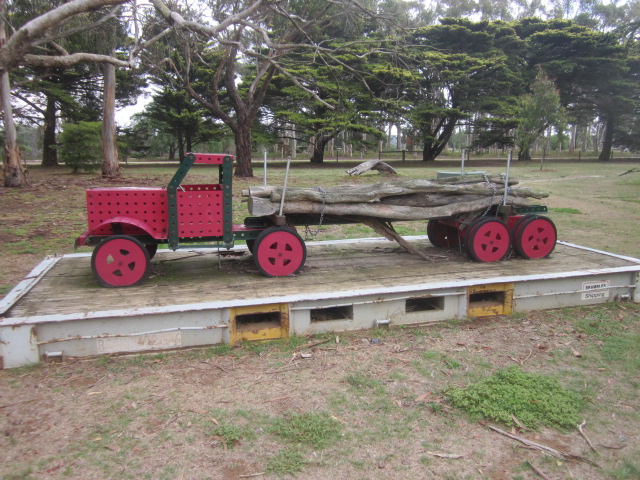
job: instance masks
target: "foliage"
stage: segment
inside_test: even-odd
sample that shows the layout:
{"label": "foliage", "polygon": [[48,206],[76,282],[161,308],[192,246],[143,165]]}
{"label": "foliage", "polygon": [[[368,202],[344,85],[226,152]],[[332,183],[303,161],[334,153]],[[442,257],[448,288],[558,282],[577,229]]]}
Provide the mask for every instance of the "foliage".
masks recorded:
{"label": "foliage", "polygon": [[283,417],[275,419],[270,427],[270,431],[288,441],[310,446],[314,448],[321,449],[337,441],[340,437],[341,428],[337,420],[336,420],[326,413],[321,413],[309,412],[301,414],[290,413]]}
{"label": "foliage", "polygon": [[60,145],[58,148],[61,160],[72,169],[73,173],[77,173],[81,170],[88,172],[97,170],[100,166],[102,160],[101,137],[101,122],[81,122],[77,124],[66,124],[60,137]]}
{"label": "foliage", "polygon": [[266,470],[268,473],[272,473],[278,475],[296,474],[303,470],[305,464],[307,463],[302,452],[297,448],[286,448],[282,450],[276,455],[270,458],[267,463]]}
{"label": "foliage", "polygon": [[554,124],[558,124],[562,116],[562,110],[560,106],[560,96],[553,82],[543,71],[539,71],[533,83],[531,90],[531,94],[523,97],[518,127],[516,131],[516,145],[518,148],[518,160],[531,160],[529,150],[532,144],[547,127]]}
{"label": "foliage", "polygon": [[225,447],[230,447],[240,443],[243,438],[252,438],[253,436],[252,432],[248,429],[234,425],[220,424],[211,432],[212,435],[220,437],[225,445]]}
{"label": "foliage", "polygon": [[453,405],[466,411],[471,414],[503,423],[507,425],[516,425],[514,417],[527,428],[536,429],[541,425],[565,429],[569,429],[580,423],[581,419],[579,413],[585,401],[577,394],[563,388],[556,379],[539,374],[527,373],[514,366],[497,372],[465,388],[454,387],[447,392],[448,398]]}

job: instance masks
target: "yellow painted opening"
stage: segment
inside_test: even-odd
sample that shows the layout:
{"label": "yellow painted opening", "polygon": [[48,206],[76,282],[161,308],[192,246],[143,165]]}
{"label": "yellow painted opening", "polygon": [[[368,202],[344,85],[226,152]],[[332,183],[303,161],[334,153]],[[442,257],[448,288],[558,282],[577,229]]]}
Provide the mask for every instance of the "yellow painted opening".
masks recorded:
{"label": "yellow painted opening", "polygon": [[267,305],[262,305],[230,308],[230,343],[233,344],[241,341],[270,340],[268,339],[287,338],[289,335],[289,315],[288,304],[271,304]]}
{"label": "yellow painted opening", "polygon": [[467,315],[470,317],[475,317],[510,314],[512,313],[514,283],[504,283],[502,284],[495,284],[472,286],[468,288],[467,296],[468,306]]}

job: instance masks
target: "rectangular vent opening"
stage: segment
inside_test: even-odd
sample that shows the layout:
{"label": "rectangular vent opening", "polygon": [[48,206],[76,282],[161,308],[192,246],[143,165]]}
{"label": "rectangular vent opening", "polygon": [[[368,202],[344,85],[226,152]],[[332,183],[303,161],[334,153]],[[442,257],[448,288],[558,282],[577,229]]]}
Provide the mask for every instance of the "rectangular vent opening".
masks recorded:
{"label": "rectangular vent opening", "polygon": [[433,311],[444,310],[444,297],[414,297],[412,298],[406,299],[405,306],[405,312],[410,313],[428,311]]}
{"label": "rectangular vent opening", "polygon": [[346,306],[339,306],[322,308],[311,310],[310,314],[312,323],[336,320],[353,320],[353,305],[348,305]]}
{"label": "rectangular vent opening", "polygon": [[281,313],[276,311],[277,312],[265,312],[236,315],[236,330],[240,332],[261,330],[269,328],[281,328]]}
{"label": "rectangular vent opening", "polygon": [[469,306],[474,308],[479,307],[500,307],[504,306],[505,302],[505,291],[489,291],[487,292],[482,292],[474,293],[470,294],[469,299]]}

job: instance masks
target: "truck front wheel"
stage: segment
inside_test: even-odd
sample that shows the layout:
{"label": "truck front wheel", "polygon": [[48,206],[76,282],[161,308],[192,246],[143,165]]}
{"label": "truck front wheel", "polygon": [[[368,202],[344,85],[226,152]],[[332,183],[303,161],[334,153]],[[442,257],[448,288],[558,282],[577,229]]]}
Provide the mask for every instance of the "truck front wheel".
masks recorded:
{"label": "truck front wheel", "polygon": [[93,273],[100,284],[106,287],[121,287],[138,285],[146,277],[150,263],[149,253],[144,244],[132,237],[124,235],[114,235],[105,239],[94,249],[91,261]]}

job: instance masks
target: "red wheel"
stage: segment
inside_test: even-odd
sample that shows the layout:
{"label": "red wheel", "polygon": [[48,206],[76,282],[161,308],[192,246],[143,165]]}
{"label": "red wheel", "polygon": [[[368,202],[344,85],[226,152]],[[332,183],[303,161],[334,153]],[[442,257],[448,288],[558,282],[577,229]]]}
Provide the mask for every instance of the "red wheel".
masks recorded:
{"label": "red wheel", "polygon": [[294,229],[287,227],[269,227],[261,233],[256,240],[253,250],[254,260],[258,268],[267,276],[272,277],[292,275],[298,272],[304,265],[306,258],[306,248],[304,242]]}
{"label": "red wheel", "polygon": [[141,282],[146,275],[149,267],[149,253],[146,247],[136,239],[125,235],[116,235],[107,238],[94,249],[91,262],[93,272],[100,284],[107,287],[115,287],[132,286]]}
{"label": "red wheel", "polygon": [[457,229],[451,226],[441,223],[436,219],[432,219],[428,221],[427,228],[427,234],[430,241],[434,246],[444,248],[451,248],[458,247],[460,243],[460,237]]}
{"label": "red wheel", "polygon": [[469,255],[473,260],[481,262],[492,262],[502,260],[506,255],[510,247],[510,236],[509,231],[505,223],[501,220],[490,217],[485,217],[477,220],[470,226],[467,236],[466,241],[467,250]]}
{"label": "red wheel", "polygon": [[527,259],[536,258],[543,258],[549,256],[555,247],[557,238],[557,231],[555,225],[548,217],[533,215],[531,216],[526,216],[517,223],[514,229],[514,237],[513,242],[514,248],[518,254]]}

